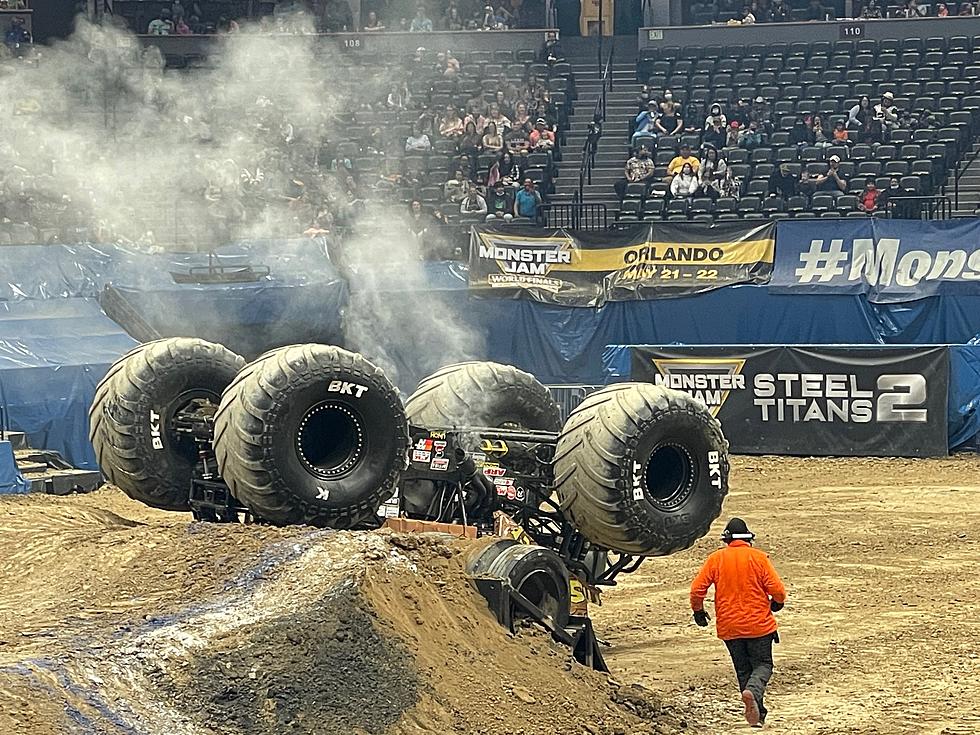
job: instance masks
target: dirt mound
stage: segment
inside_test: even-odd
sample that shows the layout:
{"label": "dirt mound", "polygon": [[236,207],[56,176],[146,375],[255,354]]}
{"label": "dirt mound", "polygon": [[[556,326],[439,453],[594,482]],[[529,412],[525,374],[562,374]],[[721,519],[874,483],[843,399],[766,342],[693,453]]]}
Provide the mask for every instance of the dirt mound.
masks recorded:
{"label": "dirt mound", "polygon": [[189,523],[187,516],[149,511],[105,491],[81,498],[0,499],[0,554],[13,561],[0,569],[0,733],[129,732],[144,735],[277,735],[284,733],[407,735],[412,733],[602,735],[676,732],[657,700],[640,687],[623,688],[571,661],[567,650],[536,629],[513,636],[498,626],[462,573],[465,544],[441,536],[335,532]]}

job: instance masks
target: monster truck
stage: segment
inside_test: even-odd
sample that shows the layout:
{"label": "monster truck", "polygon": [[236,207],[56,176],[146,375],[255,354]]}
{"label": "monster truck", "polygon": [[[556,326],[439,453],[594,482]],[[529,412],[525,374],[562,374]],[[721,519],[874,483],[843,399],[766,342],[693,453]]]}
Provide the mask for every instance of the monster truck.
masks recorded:
{"label": "monster truck", "polygon": [[303,524],[340,529],[377,528],[385,515],[436,523],[460,524],[490,538],[472,553],[468,569],[504,623],[526,612],[570,644],[570,580],[587,590],[614,583],[618,574],[635,570],[645,557],[669,554],[695,543],[719,514],[728,486],[727,442],[706,407],[686,394],[650,384],[622,382],[589,395],[563,423],[548,389],[525,371],[491,362],[467,362],[448,366],[423,380],[405,403],[382,371],[363,356],[334,346],[303,344],[273,350],[248,363],[222,346],[197,339],[173,338],[145,343],[116,362],[98,386],[90,414],[90,434],[104,477],[135,499],[160,509],[192,510],[198,519],[218,521],[253,520],[275,524]]}

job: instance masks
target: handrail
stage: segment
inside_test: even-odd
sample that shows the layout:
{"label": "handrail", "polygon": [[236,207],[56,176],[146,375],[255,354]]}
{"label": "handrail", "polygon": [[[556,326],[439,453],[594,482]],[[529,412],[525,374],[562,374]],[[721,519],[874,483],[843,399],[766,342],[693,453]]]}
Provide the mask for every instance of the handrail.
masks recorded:
{"label": "handrail", "polygon": [[979,148],[971,154],[969,158],[964,161],[958,161],[956,168],[954,180],[954,207],[958,212],[959,206],[959,182],[961,177],[970,166],[980,155],[980,148]]}
{"label": "handrail", "polygon": [[584,189],[586,182],[591,184],[591,176],[594,166],[597,147],[602,134],[602,127],[606,117],[607,103],[607,94],[612,88],[613,79],[612,68],[615,47],[615,43],[612,43],[600,80],[601,84],[600,91],[593,110],[593,115],[588,134],[583,145],[579,176],[579,183],[577,191],[573,196],[573,202],[581,205],[584,195]]}

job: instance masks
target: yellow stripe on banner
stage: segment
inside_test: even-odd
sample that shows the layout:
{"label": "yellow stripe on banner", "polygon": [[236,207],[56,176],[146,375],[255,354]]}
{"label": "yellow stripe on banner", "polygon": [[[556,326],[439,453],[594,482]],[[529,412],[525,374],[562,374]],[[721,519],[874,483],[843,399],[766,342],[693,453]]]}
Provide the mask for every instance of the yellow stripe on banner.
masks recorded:
{"label": "yellow stripe on banner", "polygon": [[726,243],[684,243],[646,242],[622,248],[598,249],[573,249],[570,263],[556,263],[551,266],[552,271],[616,271],[633,265],[644,264],[669,266],[692,265],[710,266],[715,265],[747,265],[761,262],[772,263],[774,256],[774,238]]}

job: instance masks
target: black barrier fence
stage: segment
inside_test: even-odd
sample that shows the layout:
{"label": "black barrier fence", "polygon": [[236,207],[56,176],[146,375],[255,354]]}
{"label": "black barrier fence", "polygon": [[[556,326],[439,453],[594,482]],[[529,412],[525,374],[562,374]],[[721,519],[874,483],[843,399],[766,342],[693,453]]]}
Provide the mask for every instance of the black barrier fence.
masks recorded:
{"label": "black barrier fence", "polygon": [[947,398],[949,387],[949,356],[946,346],[879,347],[875,346],[642,346],[631,347],[631,380],[651,382],[690,393],[705,403],[720,422],[734,452],[750,454],[781,454],[819,456],[946,456],[948,449]]}

